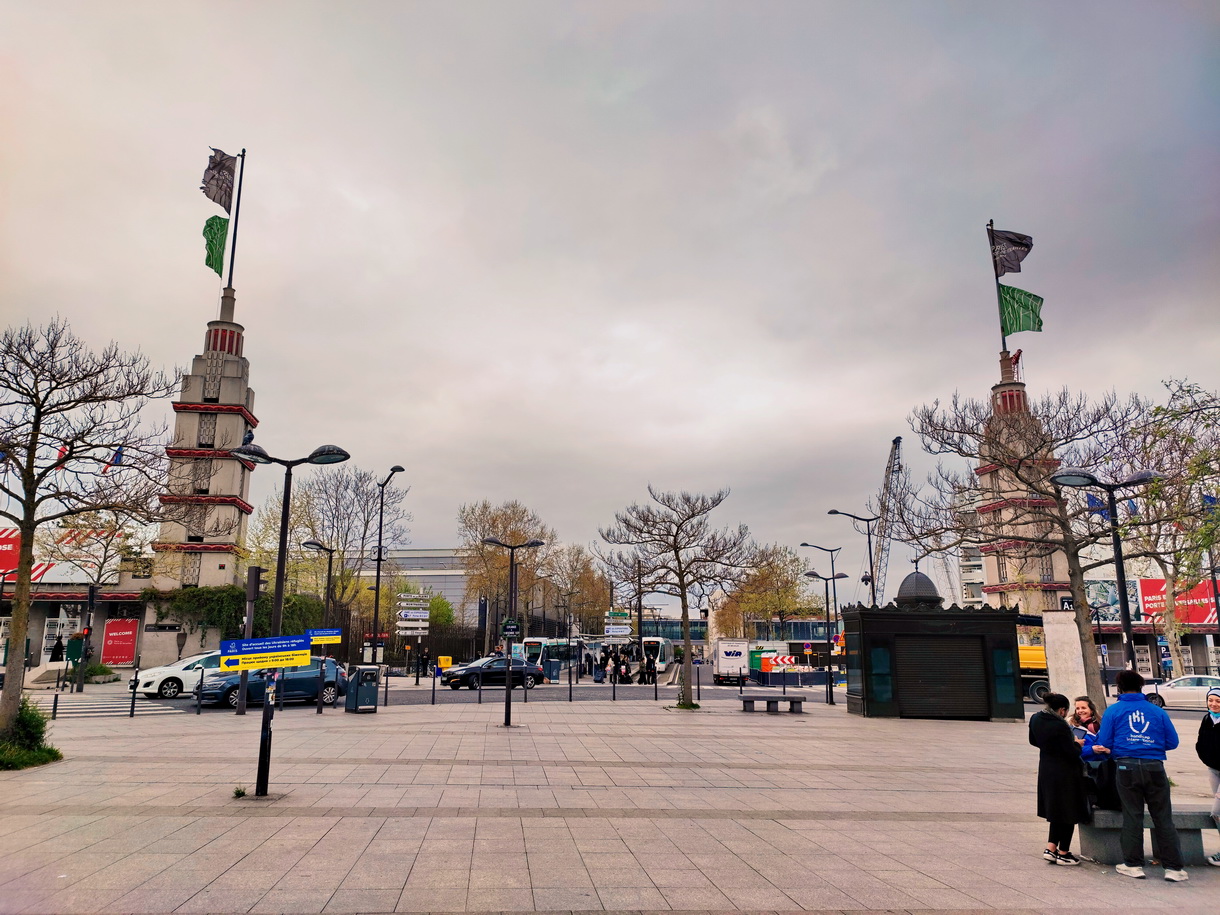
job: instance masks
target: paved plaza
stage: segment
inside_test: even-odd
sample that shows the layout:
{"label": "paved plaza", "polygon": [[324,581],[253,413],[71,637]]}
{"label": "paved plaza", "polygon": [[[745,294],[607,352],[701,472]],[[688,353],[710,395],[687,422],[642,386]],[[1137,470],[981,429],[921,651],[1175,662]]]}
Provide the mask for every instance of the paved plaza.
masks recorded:
{"label": "paved plaza", "polygon": [[[586,911],[766,911],[933,910],[1121,912],[1154,910],[1215,913],[1220,906],[1220,868],[1192,868],[1188,884],[1166,884],[1155,867],[1138,883],[1095,864],[1061,869],[1040,859],[1046,825],[1034,815],[1035,754],[1023,724],[862,720],[843,708],[808,703],[805,715],[743,714],[732,690],[704,688],[704,706],[692,713],[645,701],[514,702],[515,729],[501,728],[503,691],[485,693],[484,703],[394,704],[371,716],[293,707],[276,716],[270,800],[233,797],[235,785],[253,792],[260,715],[186,711],[145,713],[160,704],[139,700],[137,718],[124,717],[121,683],[67,698],[52,733],[66,760],[44,768],[0,775],[0,913],[125,912],[216,913]],[[1206,804],[1205,775],[1192,750],[1194,725],[1179,722],[1184,746],[1169,758],[1177,805]],[[1204,837],[1208,854],[1220,848],[1215,833]]]}

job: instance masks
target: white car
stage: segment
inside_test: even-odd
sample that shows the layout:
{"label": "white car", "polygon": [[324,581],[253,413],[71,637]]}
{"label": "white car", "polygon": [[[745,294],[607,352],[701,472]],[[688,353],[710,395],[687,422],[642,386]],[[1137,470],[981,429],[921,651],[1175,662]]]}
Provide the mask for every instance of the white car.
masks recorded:
{"label": "white car", "polygon": [[218,670],[220,665],[220,651],[211,651],[181,659],[169,665],[139,671],[139,684],[133,676],[129,681],[129,690],[142,692],[145,697],[169,699],[176,698],[184,692],[190,693],[199,683],[201,668],[205,677],[209,675],[208,671]]}
{"label": "white car", "polygon": [[1175,707],[1206,708],[1206,696],[1209,689],[1220,688],[1220,676],[1207,676],[1195,675],[1177,678],[1156,686],[1148,685],[1143,689],[1151,702],[1163,708],[1167,706]]}

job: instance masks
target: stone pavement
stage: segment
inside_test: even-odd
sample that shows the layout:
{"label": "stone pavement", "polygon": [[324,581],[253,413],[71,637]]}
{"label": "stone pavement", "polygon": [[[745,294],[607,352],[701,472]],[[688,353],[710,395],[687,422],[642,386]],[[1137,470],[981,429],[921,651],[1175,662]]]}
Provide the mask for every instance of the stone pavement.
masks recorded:
{"label": "stone pavement", "polygon": [[[276,717],[270,800],[234,799],[233,786],[254,787],[259,716],[226,713],[60,718],[52,733],[67,759],[42,769],[0,774],[0,913],[151,912],[731,911],[970,910],[1011,912],[1156,910],[1215,913],[1220,907],[1220,868],[1193,868],[1188,884],[1166,884],[1158,867],[1138,883],[1095,864],[1060,869],[1040,859],[1046,824],[1034,816],[1035,754],[1023,724],[861,720],[838,706],[806,705],[806,715],[746,715],[727,695],[691,713],[643,702],[514,703],[514,730],[501,729],[502,703],[394,706],[369,716],[292,707]],[[1184,746],[1169,759],[1177,804],[1205,804],[1205,774],[1192,753],[1193,727],[1183,727]],[[1209,854],[1220,847],[1214,833],[1204,840]]]}

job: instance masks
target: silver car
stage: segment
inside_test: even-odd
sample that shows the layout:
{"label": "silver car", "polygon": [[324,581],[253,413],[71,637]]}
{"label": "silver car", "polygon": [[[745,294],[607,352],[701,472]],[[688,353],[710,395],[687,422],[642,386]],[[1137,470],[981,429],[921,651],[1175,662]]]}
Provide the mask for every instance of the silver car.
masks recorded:
{"label": "silver car", "polygon": [[1206,708],[1206,696],[1209,689],[1220,688],[1220,676],[1191,675],[1174,679],[1156,686],[1152,685],[1145,686],[1144,691],[1152,703],[1162,707]]}

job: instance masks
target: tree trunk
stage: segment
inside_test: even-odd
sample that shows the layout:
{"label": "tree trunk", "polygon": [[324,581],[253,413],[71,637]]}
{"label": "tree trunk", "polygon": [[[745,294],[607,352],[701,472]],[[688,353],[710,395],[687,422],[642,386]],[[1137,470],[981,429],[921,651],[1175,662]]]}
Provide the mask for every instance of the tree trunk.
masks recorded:
{"label": "tree trunk", "polygon": [[[1161,628],[1165,635],[1173,665],[1173,676],[1177,677],[1186,675],[1181,639],[1183,627],[1176,614],[1176,596],[1178,583],[1175,570],[1171,570],[1163,555],[1154,555],[1153,558],[1162,574],[1165,584],[1165,603],[1161,621]],[[1154,663],[1154,677],[1161,674],[1159,656]]]}
{"label": "tree trunk", "polygon": [[35,527],[22,525],[19,529],[21,538],[17,573],[10,625],[8,657],[4,684],[0,699],[0,739],[8,737],[16,720],[20,705],[25,673],[25,646],[28,635]]}
{"label": "tree trunk", "polygon": [[1091,616],[1091,609],[1088,603],[1083,573],[1078,552],[1068,548],[1065,552],[1068,564],[1069,581],[1075,608],[1075,617],[1080,640],[1087,692],[1099,709],[1103,710],[1106,706],[1106,697],[1105,688],[1098,659],[1098,653]]}
{"label": "tree trunk", "polygon": [[693,650],[690,627],[689,609],[687,593],[684,584],[680,583],[679,588],[681,604],[681,617],[684,648],[682,666],[683,673],[680,705],[689,706],[693,704],[692,691],[693,669]]}

